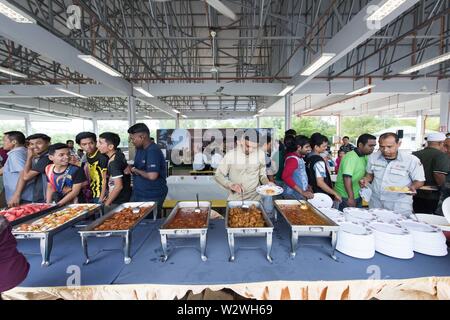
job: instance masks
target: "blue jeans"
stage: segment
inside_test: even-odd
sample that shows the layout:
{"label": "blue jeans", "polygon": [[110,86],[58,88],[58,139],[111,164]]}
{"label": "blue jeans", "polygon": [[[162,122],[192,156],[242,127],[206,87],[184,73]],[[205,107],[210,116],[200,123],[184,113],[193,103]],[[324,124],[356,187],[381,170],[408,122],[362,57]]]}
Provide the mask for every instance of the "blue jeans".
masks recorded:
{"label": "blue jeans", "polygon": [[[349,207],[348,202],[348,198],[342,198],[342,202],[339,205],[339,206],[338,210],[342,211],[345,208]],[[362,208],[362,197],[355,199],[357,209],[358,208]]]}

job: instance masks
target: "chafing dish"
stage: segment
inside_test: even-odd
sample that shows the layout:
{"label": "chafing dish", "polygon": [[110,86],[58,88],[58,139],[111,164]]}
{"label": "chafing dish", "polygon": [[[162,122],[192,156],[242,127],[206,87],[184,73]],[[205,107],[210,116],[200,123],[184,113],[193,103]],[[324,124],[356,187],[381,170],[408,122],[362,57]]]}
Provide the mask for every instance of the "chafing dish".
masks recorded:
{"label": "chafing dish", "polygon": [[[68,228],[85,219],[92,214],[94,214],[100,210],[100,204],[71,204],[61,208],[44,216],[37,217],[25,223],[21,223],[14,228],[12,232],[16,239],[40,239],[40,248],[42,259],[41,265],[46,267],[50,265],[50,257],[53,245],[53,239],[54,235]],[[35,231],[22,231],[21,228],[25,228],[27,226],[39,225],[45,218],[63,211],[67,209],[74,209],[76,208],[84,208],[77,215],[66,221],[53,227],[39,229]]]}
{"label": "chafing dish", "polygon": [[161,243],[163,251],[162,262],[167,261],[168,257],[167,240],[171,238],[191,238],[200,237],[200,249],[202,262],[207,260],[206,252],[207,232],[209,224],[209,219],[211,212],[211,202],[207,201],[199,201],[199,206],[202,211],[207,210],[206,224],[199,228],[184,228],[176,226],[173,226],[174,220],[180,208],[181,209],[192,209],[192,213],[187,214],[197,215],[201,213],[195,213],[194,211],[197,206],[197,201],[180,201],[173,209],[164,223],[160,228]]}
{"label": "chafing dish", "polygon": [[[135,227],[152,212],[154,217],[157,209],[156,202],[128,202],[130,203],[125,203],[117,207],[102,217],[98,219],[82,230],[79,231],[82,245],[85,257],[86,257],[85,264],[89,264],[90,260],[88,252],[88,246],[87,239],[90,237],[104,238],[111,237],[123,237],[124,264],[129,264],[131,261],[130,253],[131,241],[131,234]],[[138,219],[125,228],[123,229],[108,230],[108,226],[103,230],[98,230],[98,227],[105,223],[108,219],[126,208],[132,208],[134,214],[142,214]]]}
{"label": "chafing dish", "polygon": [[[338,225],[310,203],[306,201],[288,200],[275,200],[274,203],[276,208],[286,220],[290,227],[291,231],[291,253],[290,251],[291,258],[295,258],[298,240],[298,236],[331,236],[332,252],[331,257],[336,260],[335,251],[337,240],[337,233],[339,229],[339,225]],[[318,223],[313,222],[310,224],[296,224],[291,221],[283,209],[283,206],[291,206],[298,207],[298,209],[307,210],[314,215],[314,220],[322,221]]]}
{"label": "chafing dish", "polygon": [[[228,201],[226,211],[226,215],[225,219],[230,255],[229,261],[232,262],[235,260],[235,237],[247,237],[254,236],[259,237],[266,236],[266,244],[267,248],[266,255],[267,260],[272,263],[272,259],[271,254],[272,243],[273,225],[264,209],[263,205],[258,201]],[[242,206],[246,206],[250,207],[254,206],[261,211],[265,224],[263,227],[231,227],[229,219],[230,219],[230,210],[233,208],[241,208]]]}

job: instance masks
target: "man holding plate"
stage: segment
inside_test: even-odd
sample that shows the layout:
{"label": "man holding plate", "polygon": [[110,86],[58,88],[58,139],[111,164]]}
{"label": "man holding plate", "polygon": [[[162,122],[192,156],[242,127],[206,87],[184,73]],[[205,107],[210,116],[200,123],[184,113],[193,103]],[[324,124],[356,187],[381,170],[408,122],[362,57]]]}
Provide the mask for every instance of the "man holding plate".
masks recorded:
{"label": "man holding plate", "polygon": [[[417,189],[423,186],[425,181],[425,176],[423,167],[419,159],[415,156],[410,154],[399,152],[401,143],[397,134],[390,132],[382,134],[379,138],[379,150],[371,155],[368,160],[365,177],[359,181],[362,188],[371,185],[372,193],[369,203],[369,208],[381,208],[390,210],[405,215],[410,215],[413,211],[413,204],[412,194],[415,194]],[[397,189],[407,188],[406,192],[388,191]]]}
{"label": "man holding plate", "polygon": [[235,149],[228,151],[220,163],[215,174],[215,179],[220,185],[229,190],[228,201],[246,200],[255,201],[260,201],[261,197],[255,189],[262,184],[270,184],[269,180],[267,176],[265,158],[265,152],[260,148],[258,148],[258,135],[255,130],[250,129],[245,131],[238,131],[236,134],[238,143]]}

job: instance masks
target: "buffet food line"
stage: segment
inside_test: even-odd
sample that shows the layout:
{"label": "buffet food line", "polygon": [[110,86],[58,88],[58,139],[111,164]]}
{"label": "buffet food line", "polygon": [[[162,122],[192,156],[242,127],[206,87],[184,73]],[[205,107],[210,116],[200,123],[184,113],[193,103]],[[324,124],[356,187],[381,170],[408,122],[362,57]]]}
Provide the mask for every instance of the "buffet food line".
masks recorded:
{"label": "buffet food line", "polygon": [[[159,248],[147,252],[145,262],[149,259],[166,266],[170,263],[182,262],[181,269],[187,259],[193,260],[193,251],[200,250],[200,257],[195,263],[197,272],[201,272],[204,265],[206,274],[209,267],[209,255],[214,252],[217,260],[217,246],[228,240],[228,264],[224,264],[226,269],[239,268],[239,264],[254,263],[248,260],[257,260],[261,264],[261,246],[265,245],[266,268],[295,263],[298,251],[303,256],[308,252],[314,256],[317,252],[307,250],[308,246],[324,248],[320,252],[319,265],[314,267],[312,273],[319,268],[331,270],[340,264],[354,265],[366,260],[370,263],[381,256],[392,264],[405,262],[416,257],[430,269],[422,272],[428,281],[442,281],[449,288],[449,277],[446,238],[440,227],[419,221],[414,215],[406,217],[387,210],[347,208],[343,212],[330,208],[318,208],[306,201],[288,200],[274,200],[274,208],[283,218],[278,220],[268,215],[262,203],[257,201],[228,201],[224,221],[210,221],[211,205],[209,201],[179,201],[165,221],[156,220],[156,202],[125,203],[105,214],[100,205],[86,204],[74,204],[60,208],[41,204],[21,206],[15,209],[17,214],[13,214],[10,210],[0,211],[14,225],[13,232],[21,246],[25,240],[27,249],[32,247],[32,239],[39,239],[43,266],[52,268],[50,257],[55,236],[65,237],[74,233],[78,234],[78,242],[65,250],[73,256],[82,251],[85,258],[84,264],[94,265],[101,262],[90,258],[88,251],[88,238],[92,242],[96,238],[106,240],[117,237],[122,238],[123,251],[122,258],[125,266],[151,268],[145,265],[138,253],[148,247],[142,245],[133,255],[132,235],[136,232],[145,237],[144,242],[153,239],[151,245]],[[192,282],[188,287],[180,277],[179,284],[166,284],[173,294],[183,287],[188,291],[194,288],[216,288],[217,286]],[[268,291],[279,287],[280,283],[265,280],[253,285],[265,288],[265,293],[251,294],[247,291],[244,295],[260,298],[269,297]],[[34,286],[12,289],[11,297],[22,292],[57,290]],[[297,296],[292,284],[303,278],[299,277],[283,282],[291,298]],[[152,280],[140,275],[131,282],[152,288]],[[244,273],[236,292],[241,294],[243,287],[248,288],[252,281],[245,278]],[[236,240],[241,246],[251,242],[252,250],[240,251],[236,260]],[[272,253],[274,235],[279,238],[275,258]],[[97,290],[84,282],[82,287],[90,288],[87,294],[91,295]],[[447,265],[446,271],[433,271],[431,265],[441,269],[441,264]],[[95,219],[83,227],[76,227],[78,222]],[[194,243],[195,249],[184,249],[185,242]],[[305,268],[304,256],[295,266]],[[385,287],[387,279],[372,285]],[[344,277],[336,280],[354,279],[354,275]],[[68,288],[58,288],[67,296]],[[58,260],[53,267],[58,268],[62,262]],[[125,280],[119,290],[127,288]],[[360,282],[369,281],[358,275]],[[403,283],[410,282],[414,279],[402,279]],[[102,290],[118,290],[102,286]],[[117,286],[112,281],[103,284]],[[287,293],[282,290],[278,299]],[[397,274],[396,278],[403,278],[404,274]],[[283,250],[289,243],[290,251]],[[176,247],[183,247],[178,254]],[[38,274],[45,274],[45,267]],[[153,219],[147,218],[153,212]],[[176,256],[169,259],[169,253]],[[37,266],[31,262],[33,270]],[[224,284],[228,289],[232,284]],[[70,298],[78,298],[76,293]],[[25,210],[31,213],[24,216]],[[155,240],[155,231],[159,239]],[[134,264],[131,259],[139,261]],[[328,280],[319,278],[311,280]],[[284,239],[284,234],[290,235]]]}

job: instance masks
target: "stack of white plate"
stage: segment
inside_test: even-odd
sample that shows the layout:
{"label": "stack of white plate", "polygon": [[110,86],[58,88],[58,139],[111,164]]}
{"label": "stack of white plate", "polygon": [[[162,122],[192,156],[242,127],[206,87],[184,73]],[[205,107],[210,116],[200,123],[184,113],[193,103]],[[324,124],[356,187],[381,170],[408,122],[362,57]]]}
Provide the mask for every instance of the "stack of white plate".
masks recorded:
{"label": "stack of white plate", "polygon": [[325,215],[339,225],[343,222],[345,221],[344,217],[342,212],[336,209],[332,208],[320,208],[319,210]]}
{"label": "stack of white plate", "polygon": [[410,220],[399,221],[400,225],[411,233],[413,237],[414,251],[427,255],[436,256],[443,256],[447,255],[447,250],[446,239],[442,231],[438,227],[430,225],[426,223],[422,222],[418,222]]}
{"label": "stack of white plate", "polygon": [[368,210],[359,208],[349,207],[343,209],[345,220],[350,222],[363,223],[372,221],[375,219],[374,215],[369,212]]}
{"label": "stack of white plate", "polygon": [[405,229],[398,225],[382,222],[371,222],[369,226],[374,231],[375,239],[375,249],[376,251],[385,255],[401,259],[408,259],[413,258],[414,254],[414,247],[413,236]]}
{"label": "stack of white plate", "polygon": [[434,225],[438,227],[443,231],[450,231],[450,225],[446,218],[445,217],[431,214],[419,214],[419,213],[415,215],[418,219],[420,221],[425,222],[431,225]]}
{"label": "stack of white plate", "polygon": [[342,222],[339,229],[336,248],[339,251],[349,256],[361,259],[369,259],[373,257],[375,253],[375,238],[372,230],[368,229],[364,225],[351,222]]}
{"label": "stack of white plate", "polygon": [[376,218],[378,221],[390,223],[394,223],[398,221],[404,220],[404,218],[401,214],[395,213],[395,212],[391,210],[375,208],[376,209],[370,209],[369,212],[373,214]]}

